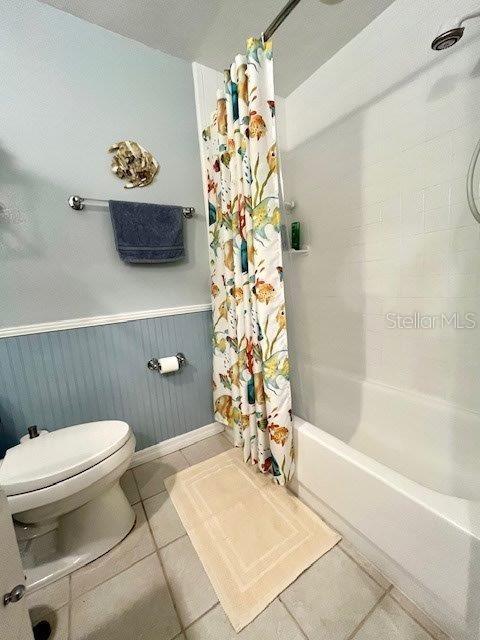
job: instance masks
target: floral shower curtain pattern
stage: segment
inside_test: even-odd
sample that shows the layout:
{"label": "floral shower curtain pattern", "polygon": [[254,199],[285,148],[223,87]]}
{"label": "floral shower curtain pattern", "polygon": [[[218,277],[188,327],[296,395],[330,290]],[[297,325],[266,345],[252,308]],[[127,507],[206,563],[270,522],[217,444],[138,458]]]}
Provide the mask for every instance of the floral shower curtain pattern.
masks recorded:
{"label": "floral shower curtain pattern", "polygon": [[208,185],[210,262],[214,331],[213,335],[214,367],[213,377],[215,418],[233,429],[236,446],[243,446],[244,460],[258,465],[262,472],[272,474],[277,483],[284,484],[292,477],[294,468],[291,402],[281,243],[281,220],[279,198],[272,49],[271,43],[250,38],[247,43],[247,55],[238,55],[229,70],[225,71],[224,90],[217,94],[217,107],[210,124],[203,133]]}

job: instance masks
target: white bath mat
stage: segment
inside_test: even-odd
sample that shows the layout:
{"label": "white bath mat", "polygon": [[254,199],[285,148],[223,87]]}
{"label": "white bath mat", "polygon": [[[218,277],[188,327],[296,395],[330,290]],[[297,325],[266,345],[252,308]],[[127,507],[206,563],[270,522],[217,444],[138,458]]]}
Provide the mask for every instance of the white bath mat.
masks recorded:
{"label": "white bath mat", "polygon": [[165,480],[165,485],[222,605],[234,628],[238,632],[250,622],[312,563],[328,551],[340,540],[340,536],[329,528],[319,517],[283,487],[274,484],[270,476],[261,474],[250,465],[244,463],[240,449],[233,449],[182,471]]}

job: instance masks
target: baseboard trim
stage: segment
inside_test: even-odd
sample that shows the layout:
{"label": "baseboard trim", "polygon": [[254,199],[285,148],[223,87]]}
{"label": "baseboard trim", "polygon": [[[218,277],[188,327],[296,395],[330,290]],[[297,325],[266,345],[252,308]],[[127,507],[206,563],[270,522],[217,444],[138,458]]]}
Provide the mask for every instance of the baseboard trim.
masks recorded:
{"label": "baseboard trim", "polygon": [[224,427],[224,435],[231,444],[234,445],[234,439],[233,430],[229,428]]}
{"label": "baseboard trim", "polygon": [[206,425],[184,434],[179,435],[146,448],[135,452],[131,464],[131,468],[136,467],[159,457],[164,456],[179,450],[206,438],[224,431],[224,425],[216,422]]}
{"label": "baseboard trim", "polygon": [[193,305],[170,307],[137,311],[108,315],[71,319],[28,325],[0,328],[0,338],[59,331],[87,327],[120,323],[143,319],[177,315],[207,311],[211,310],[211,303]]}

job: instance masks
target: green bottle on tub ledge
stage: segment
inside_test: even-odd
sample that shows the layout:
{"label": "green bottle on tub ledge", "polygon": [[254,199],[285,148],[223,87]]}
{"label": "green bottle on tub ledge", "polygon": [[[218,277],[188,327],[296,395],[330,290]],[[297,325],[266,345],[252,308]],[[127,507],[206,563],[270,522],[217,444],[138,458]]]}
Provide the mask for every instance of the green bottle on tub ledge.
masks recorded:
{"label": "green bottle on tub ledge", "polygon": [[300,222],[298,221],[293,221],[291,224],[291,248],[296,251],[301,249],[300,248]]}

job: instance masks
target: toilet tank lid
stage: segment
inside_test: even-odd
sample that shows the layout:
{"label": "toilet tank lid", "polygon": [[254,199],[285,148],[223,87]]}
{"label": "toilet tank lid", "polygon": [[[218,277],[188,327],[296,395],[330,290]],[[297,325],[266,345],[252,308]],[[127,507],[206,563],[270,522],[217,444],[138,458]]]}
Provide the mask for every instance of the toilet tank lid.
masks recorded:
{"label": "toilet tank lid", "polygon": [[8,449],[0,469],[0,484],[8,496],[29,492],[44,488],[70,478],[104,460],[122,447],[132,434],[128,424],[124,422],[107,420],[81,424],[55,430]]}

